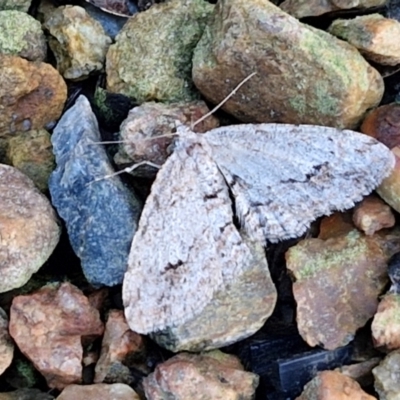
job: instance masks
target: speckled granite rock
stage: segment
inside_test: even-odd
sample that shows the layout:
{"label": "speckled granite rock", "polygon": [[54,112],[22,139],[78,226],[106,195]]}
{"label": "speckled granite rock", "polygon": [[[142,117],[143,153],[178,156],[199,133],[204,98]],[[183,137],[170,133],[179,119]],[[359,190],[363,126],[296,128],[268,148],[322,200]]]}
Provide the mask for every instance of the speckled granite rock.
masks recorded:
{"label": "speckled granite rock", "polygon": [[30,62],[20,57],[0,54],[0,137],[34,129],[41,129],[47,126],[53,126],[61,114],[67,95],[67,88],[65,83],[58,71],[49,64],[38,62]]}
{"label": "speckled granite rock", "polygon": [[50,33],[49,44],[57,60],[57,68],[66,79],[77,80],[86,78],[89,74],[103,69],[107,50],[111,42],[111,38],[106,35],[100,23],[90,17],[82,7],[66,5],[58,8],[50,14],[47,20],[45,21],[44,26]]}
{"label": "speckled granite rock", "polygon": [[96,286],[102,285],[111,286],[121,284],[126,269],[129,250],[141,208],[139,203],[132,193],[121,181],[118,176],[94,182],[95,179],[103,177],[114,172],[102,145],[91,143],[101,141],[97,121],[85,96],[80,96],[73,107],[65,113],[52,134],[53,149],[57,165],[49,180],[49,188],[53,203],[61,217],[65,220],[72,247],[81,260],[84,273],[89,282]]}
{"label": "speckled granite rock", "polygon": [[189,101],[199,97],[191,82],[191,61],[193,50],[197,43],[210,16],[213,6],[205,1],[201,0],[172,0],[161,4],[155,4],[148,10],[131,17],[117,36],[115,44],[111,46],[107,55],[106,69],[107,73],[107,87],[110,91],[122,93],[135,99],[140,103],[152,100],[166,102]]}
{"label": "speckled granite rock", "polygon": [[0,10],[15,10],[23,12],[28,12],[29,8],[31,4],[32,0],[0,0]]}
{"label": "speckled granite rock", "polygon": [[395,350],[387,355],[378,366],[373,369],[373,373],[375,380],[374,386],[376,391],[379,395],[379,400],[400,400],[400,382],[399,378],[400,370],[400,350]]}
{"label": "speckled granite rock", "polygon": [[354,47],[325,32],[301,23],[268,1],[254,0],[220,0],[194,52],[193,63],[193,79],[196,86],[207,99],[216,104],[223,100],[234,88],[240,82],[252,73],[257,72],[222,108],[240,120],[246,122],[281,122],[297,124],[312,124],[345,128],[355,128],[368,109],[377,105],[382,98],[384,86],[382,78],[377,71],[370,66]]}
{"label": "speckled granite rock", "polygon": [[31,61],[41,61],[45,60],[47,51],[47,45],[45,36],[40,23],[35,19],[29,15],[23,12],[12,10],[6,10],[4,11],[0,11],[0,53],[19,56]]}
{"label": "speckled granite rock", "polygon": [[0,251],[0,268],[1,274],[0,293],[23,286],[30,278],[44,263],[52,253],[59,240],[61,230],[55,213],[49,201],[36,187],[28,177],[13,167],[0,164],[0,230],[1,234]]}

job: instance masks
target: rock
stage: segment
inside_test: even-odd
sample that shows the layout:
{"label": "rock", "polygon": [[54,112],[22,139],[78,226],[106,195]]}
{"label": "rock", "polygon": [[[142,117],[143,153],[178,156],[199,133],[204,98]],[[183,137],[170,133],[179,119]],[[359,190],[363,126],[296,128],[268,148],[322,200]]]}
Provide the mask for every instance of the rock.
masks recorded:
{"label": "rock", "polygon": [[391,149],[397,146],[400,146],[400,106],[397,102],[381,106],[371,111],[364,120],[360,128],[361,132],[373,137],[381,142]]}
{"label": "rock", "polygon": [[233,90],[236,85],[253,72],[257,72],[222,108],[240,120],[246,122],[282,122],[296,124],[311,124],[344,128],[355,128],[362,118],[366,110],[377,105],[383,94],[383,81],[381,76],[368,64],[354,47],[324,32],[301,23],[269,2],[254,0],[220,0],[216,6],[215,11],[194,52],[193,63],[193,79],[196,86],[207,99],[216,104],[222,100]]}
{"label": "rock", "polygon": [[140,103],[147,101],[175,102],[182,101],[190,101],[199,97],[191,80],[192,56],[193,50],[197,43],[214,7],[204,0],[172,0],[161,4],[156,4],[146,11],[135,15],[129,19],[116,38],[116,43],[110,47],[106,60],[107,87],[110,91],[121,93],[134,98]]}
{"label": "rock", "polygon": [[310,0],[285,0],[280,6],[281,9],[295,17],[299,18],[322,15],[329,12],[352,9],[358,9],[363,10],[374,7],[383,6],[386,2],[386,0]]}
{"label": "rock", "polygon": [[378,365],[381,360],[381,357],[373,357],[373,358],[357,363],[349,365],[343,365],[342,367],[335,369],[339,372],[353,379],[359,383],[363,387],[373,386],[373,380],[372,369]]}
{"label": "rock", "polygon": [[108,48],[112,41],[110,37],[106,35],[100,23],[90,17],[82,7],[76,6],[61,6],[51,13],[43,25],[50,32],[49,44],[57,60],[57,68],[66,79],[79,80],[86,78],[90,73],[102,70]]}
{"label": "rock", "polygon": [[299,332],[305,341],[311,346],[319,345],[327,349],[332,350],[345,345],[352,340],[357,329],[363,326],[376,312],[378,305],[378,298],[387,283],[386,263],[389,257],[385,252],[378,237],[365,237],[355,230],[345,236],[332,238],[325,241],[318,239],[305,239],[289,249],[286,255],[287,268],[294,275],[293,292],[297,306],[297,323]]}
{"label": "rock", "polygon": [[388,274],[392,284],[390,291],[392,293],[400,294],[400,252],[397,252],[389,259],[388,264]]}
{"label": "rock", "polygon": [[375,380],[374,387],[379,396],[379,400],[400,400],[400,381],[398,378],[400,371],[400,350],[395,350],[387,355],[383,361],[379,365],[373,369],[373,373]]}
{"label": "rock", "polygon": [[0,10],[15,10],[23,12],[28,12],[29,9],[31,4],[32,0],[0,0]]}
{"label": "rock", "polygon": [[295,400],[372,400],[376,398],[367,394],[367,393],[363,391],[358,383],[352,379],[336,371],[325,371],[321,372],[305,386],[303,393]]}
{"label": "rock", "polygon": [[345,212],[334,212],[332,215],[323,217],[320,222],[318,238],[322,240],[326,240],[335,237],[340,237],[346,235],[353,230],[354,230],[355,226],[352,220],[352,213],[349,211]]}
{"label": "rock", "polygon": [[9,392],[0,393],[0,400],[53,400],[54,398],[55,397],[47,393],[44,393],[37,389],[29,389],[25,388],[23,389],[19,389],[15,391]]}
{"label": "rock", "polygon": [[14,352],[14,345],[9,334],[8,329],[8,319],[7,315],[4,310],[0,308],[0,375],[2,375],[5,370],[9,367],[12,361]]}
{"label": "rock", "polygon": [[65,113],[52,134],[53,149],[56,159],[57,167],[50,177],[49,188],[53,203],[61,217],[65,220],[72,247],[81,260],[84,273],[89,282],[95,286],[113,286],[121,283],[126,269],[129,250],[140,212],[140,204],[131,191],[116,177],[94,181],[114,172],[103,147],[92,143],[101,141],[98,125],[89,103],[85,96],[80,96],[73,107]]}
{"label": "rock", "polygon": [[[166,329],[153,333],[151,337],[161,346],[174,352],[185,350],[193,352],[213,349],[229,345],[250,336],[262,327],[266,320],[272,313],[276,303],[277,295],[275,287],[271,279],[263,247],[247,240],[246,243],[252,251],[253,257],[249,262],[240,276],[226,288],[218,290],[208,305],[197,315],[186,322],[176,326],[171,326]],[[125,313],[129,319],[129,313],[126,308]],[[135,307],[134,303],[130,307]],[[124,284],[126,286],[126,278]]]}
{"label": "rock", "polygon": [[[124,142],[120,144],[118,153],[115,155],[114,160],[117,165],[125,165],[131,163],[137,163],[148,161],[161,166],[172,151],[172,145],[174,138],[174,132],[176,128],[177,121],[188,126],[199,119],[204,115],[209,112],[207,105],[202,101],[195,101],[190,103],[185,103],[165,104],[152,102],[146,103],[132,109],[120,128],[120,140]],[[205,132],[218,126],[218,121],[215,117],[211,116],[194,127],[195,132]],[[154,167],[146,167],[144,166],[137,170],[132,171],[133,174],[139,174],[149,177],[155,177]]]}
{"label": "rock", "polygon": [[86,385],[84,386],[74,384],[67,386],[57,398],[57,400],[75,400],[79,399],[90,400],[140,400],[140,398],[131,387],[125,384],[116,383],[111,385],[103,384]]}
{"label": "rock", "polygon": [[391,208],[376,196],[371,195],[363,199],[363,200],[355,209],[353,215],[353,221],[356,227],[367,235],[370,236],[376,232],[384,228],[389,228],[395,226],[395,217],[391,210]]}
{"label": "rock", "polygon": [[0,163],[0,229],[1,233],[0,256],[0,269],[1,273],[0,288],[0,293],[23,286],[30,278],[42,266],[52,253],[59,240],[61,230],[55,213],[48,199],[38,190],[30,179],[15,168]]}
{"label": "rock", "polygon": [[400,146],[397,146],[391,149],[395,157],[395,166],[390,175],[382,181],[382,183],[377,187],[376,191],[383,199],[387,203],[395,210],[400,213]]}
{"label": "rock", "polygon": [[33,180],[37,187],[43,192],[47,190],[49,177],[55,166],[54,156],[52,151],[51,140],[49,132],[43,129],[39,129],[21,133],[15,136],[10,138],[8,142],[7,157],[10,163]]}
{"label": "rock", "polygon": [[88,300],[78,288],[67,282],[60,284],[50,284],[31,294],[14,297],[10,312],[10,334],[23,354],[31,360],[35,366],[46,379],[50,388],[56,388],[60,390],[72,383],[77,383],[81,381],[82,369],[82,338],[89,342],[89,335],[92,341],[103,333],[104,328],[98,311],[89,305]]}
{"label": "rock", "polygon": [[398,317],[400,314],[400,294],[394,293],[388,293],[381,300],[371,326],[372,334],[375,346],[379,348],[383,348],[389,350],[400,349],[400,321]]}
{"label": "rock", "polygon": [[393,66],[400,63],[400,44],[395,38],[400,35],[400,22],[393,19],[389,19],[384,17],[379,14],[372,14],[358,17],[350,20],[340,19],[334,21],[329,28],[328,32],[348,42],[359,50],[367,59],[383,65],[389,65]]}
{"label": "rock", "polygon": [[6,10],[4,11],[0,11],[0,53],[18,56],[26,59],[30,61],[45,61],[47,50],[47,45],[45,36],[41,28],[41,24],[35,19],[24,12],[12,10]]}
{"label": "rock", "polygon": [[99,383],[103,382],[112,383],[116,382],[130,384],[134,382],[130,369],[130,361],[138,357],[137,355],[144,352],[144,342],[142,337],[138,334],[130,330],[125,318],[122,310],[111,310],[108,316],[103,339],[100,358],[96,365],[94,382]]}
{"label": "rock", "polygon": [[0,54],[0,137],[20,132],[52,126],[61,114],[67,95],[67,89],[64,81],[57,71],[49,64],[38,62],[30,62],[20,57]]}
{"label": "rock", "polygon": [[186,353],[179,354],[157,366],[154,372],[144,379],[143,384],[147,400],[157,400],[167,398],[171,400],[236,400],[240,398],[242,400],[253,399],[259,380],[256,374],[244,371],[236,357],[216,351],[199,355]]}

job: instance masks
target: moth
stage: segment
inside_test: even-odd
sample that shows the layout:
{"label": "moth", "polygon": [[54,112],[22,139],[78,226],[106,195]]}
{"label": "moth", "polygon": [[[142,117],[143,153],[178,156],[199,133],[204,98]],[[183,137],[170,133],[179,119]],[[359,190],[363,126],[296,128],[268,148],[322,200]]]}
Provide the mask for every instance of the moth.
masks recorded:
{"label": "moth", "polygon": [[[394,156],[388,148],[371,137],[352,131],[318,126],[278,124],[246,124],[216,128],[204,134],[197,134],[182,126],[177,128],[178,138],[173,152],[158,172],[144,207],[132,244],[123,285],[123,298],[127,320],[132,330],[145,334],[181,324],[197,316],[213,298],[215,292],[231,283],[242,270],[251,252],[240,234],[240,229],[253,241],[264,244],[300,236],[317,217],[350,208],[376,187],[391,171],[394,165]],[[239,222],[240,227],[235,225],[235,217]]]}

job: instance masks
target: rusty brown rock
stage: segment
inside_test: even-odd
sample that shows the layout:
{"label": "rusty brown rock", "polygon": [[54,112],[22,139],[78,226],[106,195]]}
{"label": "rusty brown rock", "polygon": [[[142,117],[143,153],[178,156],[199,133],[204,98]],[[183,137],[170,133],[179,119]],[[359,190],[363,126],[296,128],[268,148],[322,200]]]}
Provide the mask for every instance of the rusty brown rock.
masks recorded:
{"label": "rusty brown rock", "polygon": [[297,323],[299,331],[304,340],[311,346],[319,345],[330,350],[346,345],[352,340],[357,329],[363,326],[376,312],[378,305],[378,298],[388,281],[387,272],[387,262],[389,257],[383,249],[379,237],[365,237],[355,230],[345,236],[332,238],[325,241],[318,239],[307,239],[300,242],[286,253],[287,268],[294,276],[293,291],[297,306]]}
{"label": "rusty brown rock", "polygon": [[321,220],[318,238],[322,240],[325,240],[330,238],[342,236],[347,234],[355,228],[354,224],[352,220],[352,216],[351,211],[346,212],[336,212],[329,216],[323,217]]}
{"label": "rusty brown rock", "polygon": [[123,311],[119,310],[111,310],[108,316],[105,329],[100,357],[95,369],[95,375],[94,382],[97,383],[105,382],[110,383],[117,382],[113,379],[117,379],[121,383],[133,383],[120,380],[124,377],[132,378],[129,368],[130,364],[128,361],[138,357],[138,354],[143,353],[145,349],[142,336],[130,330],[125,318]]}
{"label": "rusty brown rock", "polygon": [[[149,161],[161,166],[172,151],[172,144],[177,121],[185,125],[189,126],[210,111],[204,101],[195,101],[190,103],[182,103],[166,104],[150,102],[141,105],[132,109],[125,120],[121,125],[120,132],[120,139],[124,142],[120,144],[118,153],[115,155],[114,160],[117,165],[125,165],[131,163],[137,163],[145,161]],[[214,116],[210,116],[193,128],[195,132],[202,133],[219,126],[218,120]],[[148,175],[155,175],[154,171],[145,166],[140,171],[134,170],[134,174],[138,173]]]}
{"label": "rusty brown rock", "polygon": [[381,348],[389,350],[400,349],[400,295],[395,293],[388,293],[381,300],[371,326],[372,334],[375,346]]}
{"label": "rusty brown rock", "polygon": [[400,145],[400,105],[397,103],[393,103],[381,106],[380,106],[369,113],[364,120],[360,128],[361,132],[362,132],[377,139],[391,149]]}
{"label": "rusty brown rock", "polygon": [[23,354],[30,359],[37,369],[45,377],[50,388],[62,389],[72,383],[80,383],[82,373],[82,340],[90,341],[103,334],[104,328],[97,310],[91,307],[88,300],[79,289],[69,283],[61,284],[50,284],[31,294],[27,295],[16,296],[13,300],[10,312],[10,334]]}
{"label": "rusty brown rock", "polygon": [[375,380],[374,387],[379,396],[379,400],[400,400],[400,382],[399,378],[400,364],[400,350],[395,350],[388,354],[381,362],[378,366],[373,369],[373,373]]}
{"label": "rusty brown rock", "polygon": [[185,399],[196,400],[245,400],[253,399],[259,380],[256,374],[244,371],[239,361],[234,356],[222,353],[219,350],[199,355],[186,353],[181,353],[156,367],[155,371],[146,378],[143,383],[147,400],[160,400],[166,398],[173,400],[181,400]]}
{"label": "rusty brown rock", "polygon": [[13,359],[14,349],[14,345],[8,331],[8,326],[9,324],[7,315],[4,310],[0,308],[0,376],[8,368],[11,363]]}
{"label": "rusty brown rock", "polygon": [[325,371],[318,373],[318,375],[305,386],[303,393],[295,400],[376,400],[377,399],[363,391],[358,383],[352,379],[336,371]]}
{"label": "rusty brown rock", "polygon": [[353,215],[353,221],[356,227],[367,235],[370,236],[376,232],[384,228],[389,228],[395,226],[395,217],[390,207],[379,198],[376,196],[372,195],[363,199],[363,200],[355,209]]}
{"label": "rusty brown rock", "polygon": [[52,126],[60,116],[67,96],[67,88],[65,83],[60,74],[49,64],[38,62],[31,62],[19,57],[0,54],[0,137],[34,129],[41,129],[47,126]]}
{"label": "rusty brown rock", "polygon": [[362,10],[378,6],[381,6],[385,4],[386,0],[285,0],[280,6],[284,11],[298,18],[321,15],[326,13],[343,10],[354,9],[360,9]]}
{"label": "rusty brown rock", "polygon": [[301,23],[268,1],[256,0],[221,0],[217,4],[212,18],[195,50],[193,60],[193,79],[197,87],[206,98],[214,103],[218,103],[228,95],[236,85],[253,72],[257,72],[222,108],[243,122],[281,122],[297,124],[311,124],[347,128],[355,128],[368,109],[378,104],[383,95],[383,81],[378,72],[369,65],[354,47],[326,33]]}
{"label": "rusty brown rock", "polygon": [[357,48],[366,58],[379,64],[393,66],[400,63],[400,43],[397,39],[400,35],[400,23],[393,19],[386,18],[379,14],[371,14],[348,20],[342,19],[335,20],[328,29],[328,32],[346,41]]}
{"label": "rusty brown rock", "polygon": [[128,400],[140,400],[140,398],[132,388],[127,385],[119,383],[109,385],[105,384],[84,385],[86,386],[73,384],[66,387],[56,399],[57,400]]}
{"label": "rusty brown rock", "polygon": [[20,287],[26,283],[35,272],[42,266],[52,253],[59,240],[61,231],[56,214],[49,201],[35,186],[32,180],[15,168],[7,165],[0,164],[0,231],[1,235],[0,250],[0,269],[1,273],[0,288],[0,293]]}

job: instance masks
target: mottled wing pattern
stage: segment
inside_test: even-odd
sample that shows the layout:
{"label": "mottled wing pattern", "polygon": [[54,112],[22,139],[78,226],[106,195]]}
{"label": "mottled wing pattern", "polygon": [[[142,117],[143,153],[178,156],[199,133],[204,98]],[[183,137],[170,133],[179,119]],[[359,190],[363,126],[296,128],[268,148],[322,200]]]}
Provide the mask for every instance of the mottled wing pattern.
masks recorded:
{"label": "mottled wing pattern", "polygon": [[239,274],[250,254],[233,223],[232,205],[226,183],[217,166],[195,136],[195,140],[182,139],[175,150],[158,173],[146,203],[132,244],[128,262],[128,266],[123,285],[123,297],[127,319],[132,330],[144,334],[182,323],[200,313],[213,297],[215,291],[231,281],[233,277]]}
{"label": "mottled wing pattern", "polygon": [[218,128],[206,133],[205,137],[212,150],[212,157],[219,167],[232,191],[235,199],[236,212],[243,226],[253,240],[263,241],[267,239],[273,242],[300,236],[317,217],[329,214],[335,210],[344,210],[350,208],[365,195],[372,191],[390,172],[394,164],[394,158],[389,149],[374,139],[356,132],[317,126],[298,126],[282,124],[260,124],[258,125],[241,125]]}

